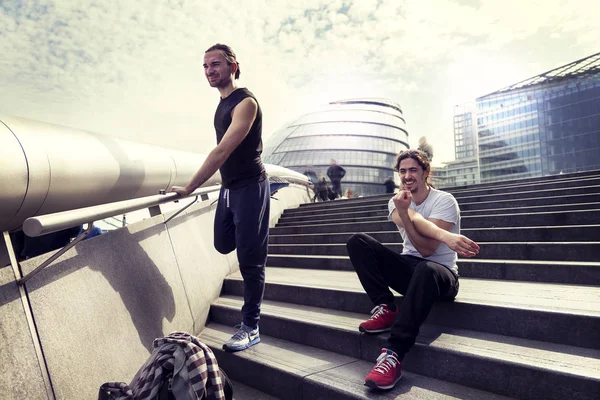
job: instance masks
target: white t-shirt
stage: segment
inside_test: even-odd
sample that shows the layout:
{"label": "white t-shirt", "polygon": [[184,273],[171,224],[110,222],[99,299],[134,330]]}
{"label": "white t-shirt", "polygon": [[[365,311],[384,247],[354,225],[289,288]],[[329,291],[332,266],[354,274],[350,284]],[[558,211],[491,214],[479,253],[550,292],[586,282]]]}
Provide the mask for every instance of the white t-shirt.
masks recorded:
{"label": "white t-shirt", "polygon": [[[409,208],[416,211],[426,219],[432,218],[442,220],[454,224],[449,231],[458,234],[460,231],[460,212],[458,204],[454,197],[449,193],[432,188],[431,189],[426,199],[420,205],[416,205],[413,200]],[[441,243],[434,253],[426,259],[442,264],[458,274],[458,267],[456,263],[457,258],[457,253],[452,250],[444,243]],[[402,254],[411,255],[423,258],[410,241],[404,228],[397,227],[403,239],[403,250]],[[392,221],[392,214],[396,207],[392,198],[388,203],[388,219]]]}

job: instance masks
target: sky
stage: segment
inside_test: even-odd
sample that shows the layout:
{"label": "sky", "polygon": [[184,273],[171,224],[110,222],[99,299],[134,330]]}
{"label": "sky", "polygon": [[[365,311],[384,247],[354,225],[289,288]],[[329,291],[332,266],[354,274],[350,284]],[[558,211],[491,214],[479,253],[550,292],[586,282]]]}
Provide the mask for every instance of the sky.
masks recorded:
{"label": "sky", "polygon": [[89,1],[72,0],[42,1],[0,0],[0,115],[14,115],[168,147],[206,154],[217,144],[212,121],[219,98],[218,90],[209,87],[202,69],[204,51],[216,42],[230,45],[236,52],[241,72],[239,86],[248,88],[256,95],[263,112],[263,137],[267,142],[270,134],[292,119],[334,100],[362,97],[383,97],[399,103],[404,112],[411,147],[416,147],[419,136],[426,136],[435,149],[434,165],[454,159],[453,122],[454,106],[600,51],[599,1],[595,0],[247,0],[207,2],[183,0]]}

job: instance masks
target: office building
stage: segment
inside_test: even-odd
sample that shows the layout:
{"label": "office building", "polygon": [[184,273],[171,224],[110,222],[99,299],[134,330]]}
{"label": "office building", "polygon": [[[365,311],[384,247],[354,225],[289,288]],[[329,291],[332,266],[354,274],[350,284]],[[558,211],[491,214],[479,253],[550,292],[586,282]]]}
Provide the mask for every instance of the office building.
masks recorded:
{"label": "office building", "polygon": [[455,152],[456,160],[438,172],[441,186],[456,186],[542,176],[563,173],[600,169],[600,102],[600,52],[478,98],[475,103],[456,106],[454,118]]}
{"label": "office building", "polygon": [[531,78],[477,99],[477,134],[481,183],[564,173],[600,169],[600,64],[600,53],[598,53]]}

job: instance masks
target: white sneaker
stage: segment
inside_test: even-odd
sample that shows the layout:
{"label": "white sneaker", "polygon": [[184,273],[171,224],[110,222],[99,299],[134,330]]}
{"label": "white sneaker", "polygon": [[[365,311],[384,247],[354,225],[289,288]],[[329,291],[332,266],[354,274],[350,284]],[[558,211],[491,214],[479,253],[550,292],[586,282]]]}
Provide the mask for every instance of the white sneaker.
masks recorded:
{"label": "white sneaker", "polygon": [[258,326],[254,329],[247,326],[242,323],[242,324],[235,326],[236,331],[230,339],[223,345],[223,349],[227,351],[239,351],[244,350],[260,342],[259,330]]}

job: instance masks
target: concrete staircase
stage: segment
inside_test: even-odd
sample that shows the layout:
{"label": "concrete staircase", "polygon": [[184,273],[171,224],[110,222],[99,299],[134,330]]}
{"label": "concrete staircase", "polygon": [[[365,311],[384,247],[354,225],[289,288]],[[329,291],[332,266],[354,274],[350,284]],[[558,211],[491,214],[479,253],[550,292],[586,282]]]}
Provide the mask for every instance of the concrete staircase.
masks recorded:
{"label": "concrete staircase", "polygon": [[448,189],[461,205],[462,233],[480,243],[481,251],[477,258],[459,260],[460,292],[455,301],[436,304],[420,333],[415,346],[405,357],[403,380],[390,392],[373,392],[362,384],[386,339],[386,335],[371,336],[358,333],[358,324],[368,317],[372,307],[353,270],[345,249],[345,242],[354,232],[365,232],[400,252],[402,248],[395,226],[386,219],[389,195],[305,205],[285,212],[271,233],[265,295],[260,327],[262,343],[246,351],[234,354],[222,352],[221,346],[231,335],[233,325],[239,323],[243,294],[241,274],[232,275],[225,281],[221,297],[212,305],[209,324],[199,337],[214,349],[220,363],[233,379],[271,396],[284,399],[348,399],[361,398],[410,399],[600,399],[600,171]]}

